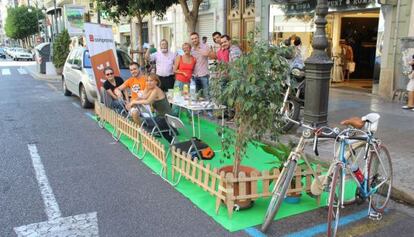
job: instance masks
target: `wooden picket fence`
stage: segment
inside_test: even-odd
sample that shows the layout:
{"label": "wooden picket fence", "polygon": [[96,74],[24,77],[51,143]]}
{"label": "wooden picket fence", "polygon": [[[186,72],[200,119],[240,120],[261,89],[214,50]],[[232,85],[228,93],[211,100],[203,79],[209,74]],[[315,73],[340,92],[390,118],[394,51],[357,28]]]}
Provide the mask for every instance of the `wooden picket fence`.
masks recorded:
{"label": "wooden picket fence", "polygon": [[[171,181],[175,180],[177,176],[183,177],[201,188],[212,195],[216,197],[216,212],[217,214],[222,203],[227,207],[228,216],[231,218],[235,206],[239,201],[252,200],[263,198],[270,197],[272,193],[271,184],[276,182],[280,174],[278,168],[271,171],[252,171],[248,177],[243,171],[236,175],[232,173],[219,172],[219,168],[212,168],[208,163],[206,164],[202,161],[192,160],[191,155],[172,146],[171,172]],[[167,160],[165,147],[154,137],[147,132],[140,129],[138,125],[121,116],[101,103],[95,102],[95,114],[102,120],[107,122],[113,126],[116,133],[120,133],[126,136],[132,140],[137,144],[141,144],[143,149],[159,161],[162,167],[160,174],[165,180],[167,176]],[[312,178],[312,174],[311,170],[302,171],[298,168],[294,175],[296,182],[289,187],[287,194],[297,194],[304,191],[309,192]],[[319,164],[314,172],[318,175],[322,172]],[[302,177],[306,177],[303,185],[302,181]],[[320,202],[318,197],[317,202]]]}
{"label": "wooden picket fence", "polygon": [[[141,148],[153,155],[153,157],[159,161],[161,165],[163,170],[165,171],[164,175],[166,175],[167,169],[166,151],[164,146],[159,141],[144,130],[140,129],[139,125],[125,118],[117,113],[113,110],[98,102],[95,102],[95,112],[98,117],[102,120],[107,122],[113,126],[114,130],[113,135],[118,136],[123,135],[127,137],[132,140],[137,148],[141,144]],[[131,152],[134,152],[132,149]]]}
{"label": "wooden picket fence", "polygon": [[[205,165],[203,161],[191,160],[191,155],[174,147],[172,149],[172,179],[174,180],[176,175],[180,175],[186,179],[197,185],[216,197],[216,212],[218,212],[222,202],[226,207],[230,218],[233,213],[233,208],[239,201],[254,200],[265,197],[270,197],[272,193],[271,184],[276,182],[280,174],[279,169],[274,169],[270,172],[266,170],[262,172],[252,171],[248,177],[244,172],[240,172],[237,177],[232,173],[219,172],[217,168],[211,169],[210,164]],[[311,179],[312,175],[311,170],[302,171],[301,169],[297,169],[296,173],[294,174],[295,180],[288,189],[287,194],[299,194],[304,191],[310,192]],[[321,168],[317,165],[316,172],[318,176],[321,172]],[[305,185],[302,184],[302,177],[305,177]],[[261,189],[258,187],[261,182]],[[317,202],[320,202],[318,197]]]}

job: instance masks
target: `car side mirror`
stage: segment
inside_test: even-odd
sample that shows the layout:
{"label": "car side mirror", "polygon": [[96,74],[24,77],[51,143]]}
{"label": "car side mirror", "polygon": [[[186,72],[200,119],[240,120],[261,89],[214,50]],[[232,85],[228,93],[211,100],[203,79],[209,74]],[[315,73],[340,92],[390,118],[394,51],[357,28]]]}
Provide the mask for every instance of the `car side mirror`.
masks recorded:
{"label": "car side mirror", "polygon": [[72,65],[71,68],[77,70],[81,70],[82,69],[81,66],[77,65]]}

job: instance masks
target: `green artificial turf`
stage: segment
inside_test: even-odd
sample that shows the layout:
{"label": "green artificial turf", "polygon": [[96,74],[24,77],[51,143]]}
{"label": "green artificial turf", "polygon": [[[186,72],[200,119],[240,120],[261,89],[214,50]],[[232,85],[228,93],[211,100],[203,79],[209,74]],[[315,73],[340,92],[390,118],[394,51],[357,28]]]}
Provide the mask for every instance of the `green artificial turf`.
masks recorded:
{"label": "green artificial turf", "polygon": [[[201,188],[182,177],[180,182],[175,188],[213,219],[229,231],[236,231],[261,224],[270,200],[270,198],[261,198],[256,200],[253,207],[246,210],[234,212],[231,220],[228,216],[226,207],[222,204],[217,215],[215,211],[215,198]],[[222,157],[221,146],[221,139],[217,132],[217,125],[211,122],[205,120],[201,120],[201,139],[211,146],[213,150],[217,151],[215,157],[210,161],[204,161],[205,164],[209,163],[212,168],[219,167],[232,164],[232,160],[228,160]],[[327,193],[322,194],[321,203],[318,207],[316,200],[303,193],[299,204],[295,204],[283,203],[275,219],[279,219],[301,213],[313,210],[326,205],[326,201]],[[249,145],[247,152],[247,158],[243,159],[242,165],[253,167],[260,171],[269,170],[275,166],[270,163],[276,159],[271,155],[266,153],[259,147]],[[144,163],[155,172],[159,173],[161,166],[159,162],[148,153],[142,161]],[[130,149],[132,148],[133,142],[124,136],[121,136],[120,142]],[[346,196],[352,198],[355,188],[355,184],[350,184]],[[183,120],[186,124],[191,134],[192,130],[188,119],[184,117]],[[113,128],[107,123],[106,128],[109,132],[113,132]],[[162,142],[168,149],[168,142],[164,140]],[[168,173],[171,174],[171,165],[168,165]],[[261,184],[259,181],[257,189],[261,190]],[[168,164],[170,164],[171,157],[168,157]]]}

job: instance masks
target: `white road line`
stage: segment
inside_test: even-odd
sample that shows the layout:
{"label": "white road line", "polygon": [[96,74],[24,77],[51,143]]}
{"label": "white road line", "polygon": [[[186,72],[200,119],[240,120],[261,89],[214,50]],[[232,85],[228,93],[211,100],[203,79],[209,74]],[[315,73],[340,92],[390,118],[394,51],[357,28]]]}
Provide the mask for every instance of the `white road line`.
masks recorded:
{"label": "white road line", "polygon": [[11,73],[10,69],[6,68],[5,68],[3,69],[2,70],[2,75],[6,76],[7,75],[11,75]]}
{"label": "white road line", "polygon": [[28,144],[28,147],[38,183],[44,204],[46,213],[48,218],[48,221],[31,224],[13,228],[18,237],[49,236],[78,236],[99,237],[97,213],[95,212],[66,217],[61,217],[62,215],[45,172],[45,170],[35,144]]}
{"label": "white road line", "polygon": [[27,74],[29,73],[25,70],[27,69],[21,68],[19,68],[17,69],[20,74],[23,75]]}
{"label": "white road line", "polygon": [[38,183],[44,204],[46,214],[49,220],[53,220],[53,219],[61,217],[61,213],[59,207],[52,190],[45,172],[44,167],[41,161],[41,159],[38,153],[36,145],[32,144],[28,144],[28,149],[29,149],[33,165]]}
{"label": "white road line", "polygon": [[72,102],[72,105],[76,107],[77,108],[81,108],[80,105],[74,102]]}

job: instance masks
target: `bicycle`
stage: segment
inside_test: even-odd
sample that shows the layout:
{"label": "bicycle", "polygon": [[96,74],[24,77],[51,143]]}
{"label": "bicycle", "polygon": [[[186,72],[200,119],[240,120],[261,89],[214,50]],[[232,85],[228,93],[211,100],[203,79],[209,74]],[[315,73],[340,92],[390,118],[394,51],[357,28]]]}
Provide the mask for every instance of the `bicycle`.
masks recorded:
{"label": "bicycle", "polygon": [[[335,160],[335,164],[331,178],[330,191],[328,199],[328,208],[327,233],[328,237],[335,236],[338,228],[340,208],[344,208],[344,199],[346,170],[353,178],[358,185],[356,196],[363,201],[369,199],[368,217],[372,219],[380,220],[391,195],[392,181],[393,172],[392,167],[391,158],[387,149],[374,135],[378,125],[379,115],[374,113],[360,118],[354,118],[341,122],[345,125],[350,125],[355,128],[348,128],[339,133],[336,140],[339,144],[339,155]],[[355,140],[363,141],[350,149],[351,154],[354,159],[347,159],[345,153],[345,147]],[[359,169],[352,168],[352,164],[361,159],[361,155],[365,162],[362,173]],[[361,150],[356,152],[357,148]],[[364,126],[365,130],[361,130]]]}
{"label": "bicycle", "polygon": [[304,148],[308,139],[314,135],[313,140],[313,149],[316,155],[318,153],[317,150],[318,137],[329,138],[335,139],[338,133],[337,128],[323,127],[319,128],[307,125],[289,118],[286,111],[284,115],[285,119],[300,126],[301,127],[305,128],[296,147],[290,154],[287,161],[283,164],[283,168],[274,186],[272,193],[272,197],[265,215],[264,222],[261,227],[261,231],[264,232],[266,231],[279,209],[281,204],[284,199],[297,167],[297,163],[300,158],[303,157],[304,162],[311,171],[314,178],[314,182],[316,182],[318,187],[322,187],[325,186],[326,181],[317,176],[315,172],[305,156],[303,156],[304,152]]}

